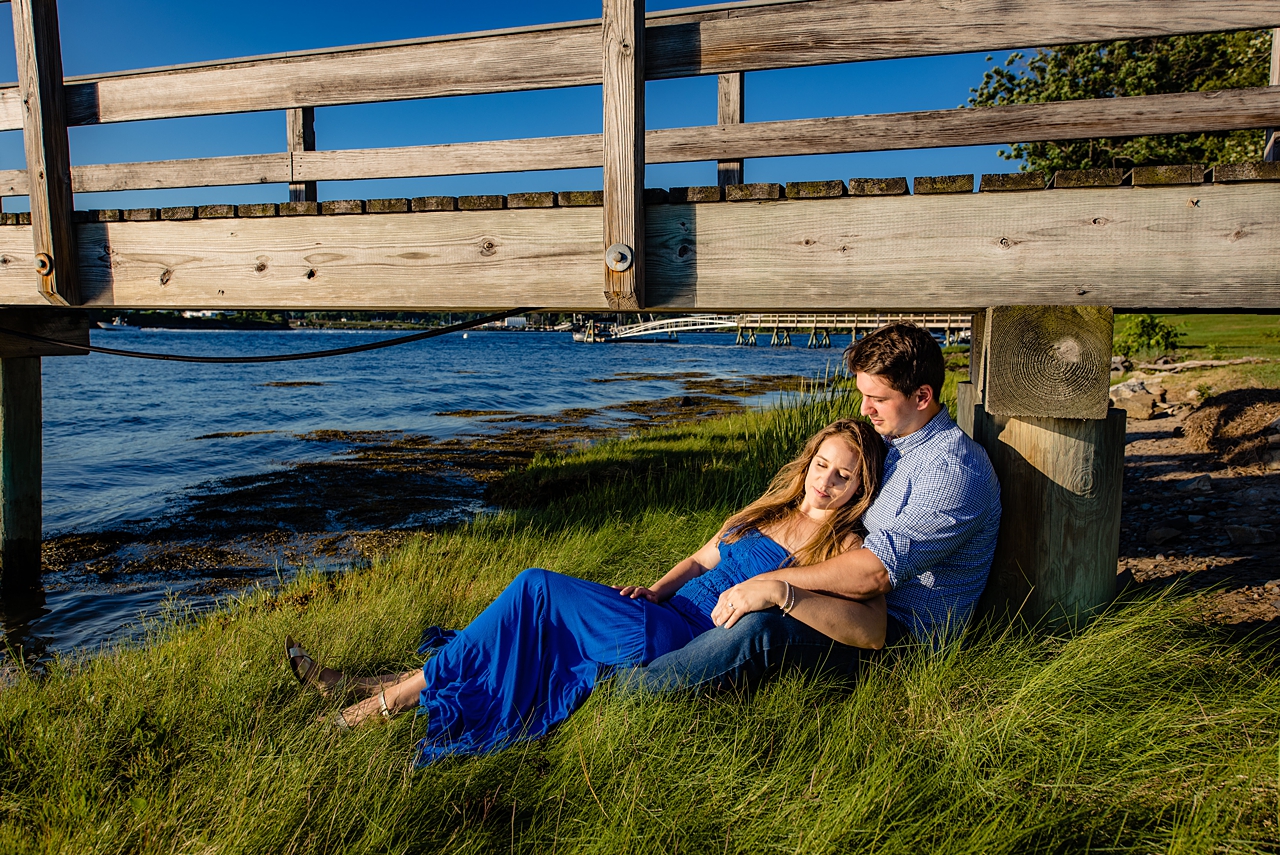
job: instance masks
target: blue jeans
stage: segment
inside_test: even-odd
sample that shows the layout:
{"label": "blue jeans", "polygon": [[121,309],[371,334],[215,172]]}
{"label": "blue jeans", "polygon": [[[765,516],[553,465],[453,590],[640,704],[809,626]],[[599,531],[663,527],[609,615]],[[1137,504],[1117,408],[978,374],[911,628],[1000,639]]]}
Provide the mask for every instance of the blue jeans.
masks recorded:
{"label": "blue jeans", "polygon": [[[864,664],[877,656],[879,652],[844,645],[774,608],[744,616],[730,629],[714,628],[696,637],[686,646],[652,660],[647,666],[633,668],[618,676],[625,686],[656,692],[691,691],[715,691],[727,689],[752,690],[767,678],[791,669],[849,680],[854,679]],[[886,646],[899,640],[904,634],[903,627],[890,617]]]}

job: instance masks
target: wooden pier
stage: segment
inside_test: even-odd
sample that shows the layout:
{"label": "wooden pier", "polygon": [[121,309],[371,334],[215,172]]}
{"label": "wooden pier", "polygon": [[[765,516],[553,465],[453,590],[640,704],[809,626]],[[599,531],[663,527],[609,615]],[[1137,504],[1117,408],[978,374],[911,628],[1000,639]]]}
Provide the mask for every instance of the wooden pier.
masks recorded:
{"label": "wooden pier", "polygon": [[[473,310],[535,305],[549,310],[825,314],[923,311],[970,315],[974,342],[973,381],[962,386],[961,422],[992,454],[1008,506],[988,606],[1057,620],[1089,612],[1111,597],[1117,548],[1124,419],[1107,407],[1112,308],[1280,310],[1280,171],[1271,163],[981,176],[937,176],[914,180],[848,177],[782,184],[746,183],[745,158],[1258,128],[1280,125],[1280,79],[1268,87],[1027,105],[744,123],[742,73],[765,69],[1280,26],[1280,4],[1267,0],[1032,0],[1016,4],[930,0],[758,0],[645,15],[637,0],[603,0],[600,20],[63,79],[55,0],[11,0],[20,82],[0,89],[0,130],[23,130],[28,169],[0,173],[0,196],[30,196],[31,215],[0,214],[0,327],[41,335],[64,345],[0,336],[0,556],[4,597],[38,580],[39,494],[39,357],[69,354],[89,339],[85,308],[359,310]],[[603,134],[327,152],[314,133],[314,109],[336,105],[601,84]],[[145,163],[70,165],[67,126],[267,110],[285,112],[279,153]],[[317,182],[578,168],[604,167],[603,191],[317,202]],[[266,183],[281,185],[279,204],[77,212],[72,193]],[[717,74],[718,125],[648,130],[644,125],[644,81]],[[645,163],[717,161],[717,185],[656,190],[642,186]]]}

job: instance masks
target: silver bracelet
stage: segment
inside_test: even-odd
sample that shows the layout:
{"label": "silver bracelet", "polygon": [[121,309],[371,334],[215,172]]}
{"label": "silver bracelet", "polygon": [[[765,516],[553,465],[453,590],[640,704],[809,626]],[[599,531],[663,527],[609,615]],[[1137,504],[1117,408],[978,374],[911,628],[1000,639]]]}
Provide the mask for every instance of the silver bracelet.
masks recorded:
{"label": "silver bracelet", "polygon": [[795,600],[794,588],[789,581],[784,580],[787,590],[787,594],[785,599],[785,603],[782,607],[783,614],[788,614],[794,608]]}

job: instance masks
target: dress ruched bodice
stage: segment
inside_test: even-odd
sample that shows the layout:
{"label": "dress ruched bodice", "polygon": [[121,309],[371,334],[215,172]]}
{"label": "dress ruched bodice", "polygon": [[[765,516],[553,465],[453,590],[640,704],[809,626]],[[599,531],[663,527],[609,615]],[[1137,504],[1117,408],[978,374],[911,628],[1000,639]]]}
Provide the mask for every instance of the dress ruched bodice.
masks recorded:
{"label": "dress ruched bodice", "polygon": [[719,547],[720,561],[715,568],[691,580],[681,587],[672,599],[675,606],[683,611],[685,603],[675,602],[683,599],[700,614],[709,619],[721,593],[731,587],[757,575],[777,569],[787,563],[791,556],[785,548],[756,529],[751,529],[735,542],[720,542]]}

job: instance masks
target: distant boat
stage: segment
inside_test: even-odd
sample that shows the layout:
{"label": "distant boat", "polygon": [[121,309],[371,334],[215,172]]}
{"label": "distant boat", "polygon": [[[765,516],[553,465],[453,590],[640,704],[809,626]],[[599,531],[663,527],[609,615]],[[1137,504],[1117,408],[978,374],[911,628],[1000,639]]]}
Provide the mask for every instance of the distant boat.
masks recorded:
{"label": "distant boat", "polygon": [[110,323],[99,321],[98,326],[103,329],[112,330],[130,329],[135,327],[120,317],[114,317]]}

